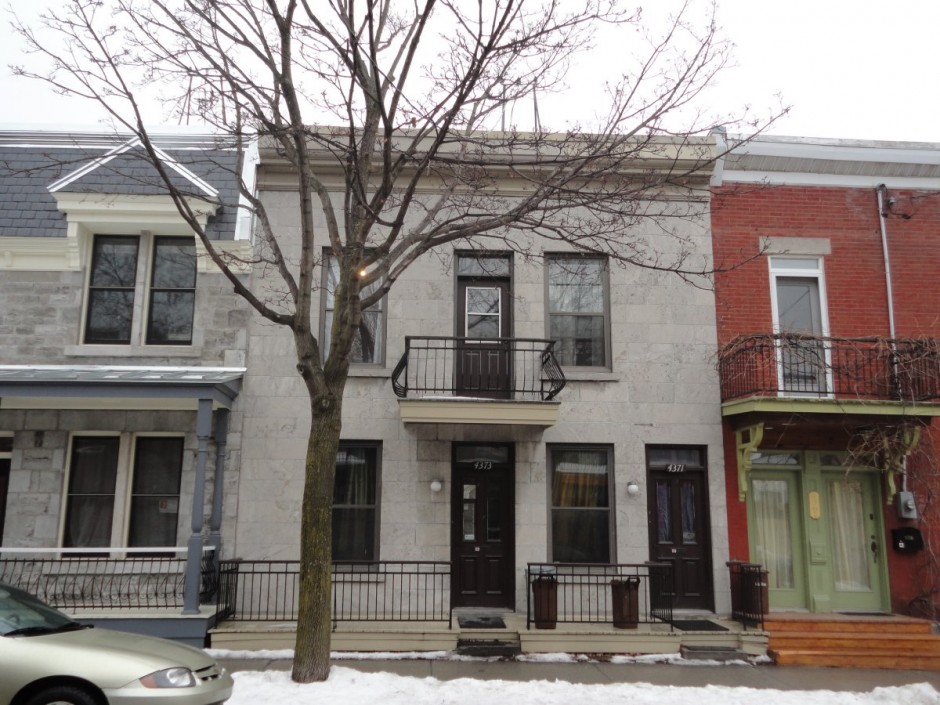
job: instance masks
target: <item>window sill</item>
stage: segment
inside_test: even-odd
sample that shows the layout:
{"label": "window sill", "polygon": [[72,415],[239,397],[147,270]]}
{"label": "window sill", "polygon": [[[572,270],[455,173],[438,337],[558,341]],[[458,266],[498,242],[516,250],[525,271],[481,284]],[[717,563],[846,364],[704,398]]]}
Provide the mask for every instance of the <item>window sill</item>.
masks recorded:
{"label": "window sill", "polygon": [[195,358],[201,357],[202,353],[201,347],[188,346],[184,345],[177,346],[159,345],[106,345],[85,344],[66,346],[64,351],[66,356],[75,357],[148,357],[157,356],[162,357]]}
{"label": "window sill", "polygon": [[392,372],[383,366],[373,365],[356,365],[355,363],[350,366],[348,376],[351,378],[386,378],[390,377]]}
{"label": "window sill", "polygon": [[606,370],[590,371],[581,369],[577,370],[573,370],[563,369],[565,377],[568,382],[620,382],[620,375]]}

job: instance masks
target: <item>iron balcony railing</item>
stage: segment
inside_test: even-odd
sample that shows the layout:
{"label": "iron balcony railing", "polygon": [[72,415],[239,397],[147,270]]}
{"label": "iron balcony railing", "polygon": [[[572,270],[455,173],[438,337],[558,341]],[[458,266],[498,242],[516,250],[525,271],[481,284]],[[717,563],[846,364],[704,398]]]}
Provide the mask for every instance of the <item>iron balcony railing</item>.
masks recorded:
{"label": "iron balcony railing", "polygon": [[392,382],[396,395],[402,398],[441,396],[547,401],[554,399],[567,383],[554,352],[555,341],[538,339],[506,338],[483,340],[448,337],[421,337],[407,336],[405,340],[405,352],[393,371]]}
{"label": "iron balcony railing", "polygon": [[908,402],[912,403],[940,401],[940,339],[835,338],[785,334],[740,336],[719,351],[719,366],[722,400],[727,401],[744,397],[766,395]]}
{"label": "iron balcony railing", "polygon": [[527,628],[553,628],[556,622],[598,624],[611,623],[616,627],[631,627],[643,623],[673,623],[672,566],[666,563],[622,564],[570,564],[528,563],[527,568]]}
{"label": "iron balcony railing", "polygon": [[[186,547],[134,548],[88,548],[80,549],[46,548],[0,548],[0,582],[10,584],[32,593],[48,604],[67,611],[117,609],[159,609],[182,608],[184,604],[184,584],[187,555]],[[207,546],[202,552],[200,598],[203,604],[215,602],[218,585],[218,573],[213,549]]]}
{"label": "iron balcony railing", "polygon": [[[423,561],[336,561],[332,569],[332,615],[334,626],[339,622],[370,621],[418,622],[445,622],[451,627],[451,564],[447,562]],[[222,616],[236,621],[293,621],[297,619],[299,591],[299,561],[228,560],[220,562],[220,584],[218,607]]]}
{"label": "iron balcony railing", "polygon": [[764,617],[769,608],[768,571],[764,569],[762,565],[738,561],[729,561],[727,565],[730,572],[730,585],[732,608],[732,618],[745,626],[753,626],[763,630],[764,622]]}

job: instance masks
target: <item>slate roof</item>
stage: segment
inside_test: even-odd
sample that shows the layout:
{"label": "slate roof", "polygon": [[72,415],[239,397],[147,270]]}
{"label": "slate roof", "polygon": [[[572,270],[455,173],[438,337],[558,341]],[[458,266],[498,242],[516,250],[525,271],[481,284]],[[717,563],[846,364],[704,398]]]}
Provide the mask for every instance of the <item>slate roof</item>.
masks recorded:
{"label": "slate roof", "polygon": [[[111,135],[8,132],[0,131],[0,236],[63,237],[66,233],[66,218],[58,209],[49,187],[78,170],[87,167],[128,141]],[[169,169],[174,184],[188,194],[203,198],[209,194],[199,185],[204,180],[216,190],[221,204],[216,215],[209,220],[208,230],[210,238],[224,240],[233,239],[237,217],[238,190],[233,171],[236,167],[236,152],[214,146],[203,136],[199,138],[172,137],[160,138],[157,143],[170,159],[195,175],[200,181],[194,182],[175,170]],[[58,189],[59,193],[103,193],[125,195],[158,195],[166,192],[154,167],[143,158],[141,146],[133,146],[126,151],[67,182]]]}

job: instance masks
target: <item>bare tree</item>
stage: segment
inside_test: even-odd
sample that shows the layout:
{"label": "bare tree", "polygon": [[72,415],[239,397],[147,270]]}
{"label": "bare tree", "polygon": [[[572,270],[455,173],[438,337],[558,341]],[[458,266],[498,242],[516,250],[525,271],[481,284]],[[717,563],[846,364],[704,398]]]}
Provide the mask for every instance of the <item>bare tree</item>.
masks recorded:
{"label": "bare tree", "polygon": [[[66,93],[99,102],[120,129],[138,136],[157,170],[162,168],[140,102],[142,85],[160,87],[175,118],[196,121],[223,134],[241,151],[258,136],[263,153],[290,165],[299,211],[300,243],[288,242],[273,226],[264,201],[244,184],[241,196],[256,222],[257,265],[267,268],[264,293],[242,282],[204,231],[186,199],[167,175],[166,186],[212,259],[261,316],[292,331],[298,370],[309,393],[310,413],[301,532],[301,592],[293,678],[300,682],[326,679],[328,672],[331,578],[331,505],[343,399],[352,348],[365,310],[382,299],[414,260],[450,242],[483,249],[498,243],[530,253],[534,239],[547,238],[584,252],[599,252],[620,263],[674,272],[690,280],[708,273],[708,262],[696,261],[672,224],[704,209],[702,173],[718,155],[703,133],[712,127],[740,129],[743,123],[699,113],[702,94],[729,60],[729,45],[717,33],[713,3],[680,2],[658,35],[647,33],[639,10],[619,8],[617,0],[320,0],[72,0],[69,12],[44,17],[40,27],[17,26],[34,51],[52,61],[52,69],[18,68],[19,74],[44,80]],[[603,33],[622,46],[622,65],[599,67],[610,79],[589,104],[598,114],[553,133],[542,129],[537,102],[562,89],[570,67],[587,56]],[[311,321],[320,263],[315,244],[326,244],[337,267],[333,323],[326,355]],[[506,125],[507,117],[532,106],[536,128],[526,133]],[[640,223],[655,225],[659,247],[641,234]]]}

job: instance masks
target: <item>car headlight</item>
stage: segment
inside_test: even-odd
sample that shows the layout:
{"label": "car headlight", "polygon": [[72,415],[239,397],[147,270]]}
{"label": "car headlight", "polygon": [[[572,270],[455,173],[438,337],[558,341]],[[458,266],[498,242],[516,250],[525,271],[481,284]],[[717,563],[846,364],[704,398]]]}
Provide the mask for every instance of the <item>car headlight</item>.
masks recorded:
{"label": "car headlight", "polygon": [[141,678],[139,683],[148,688],[177,688],[192,687],[196,685],[196,680],[194,675],[189,669],[181,667],[174,667],[150,674]]}

